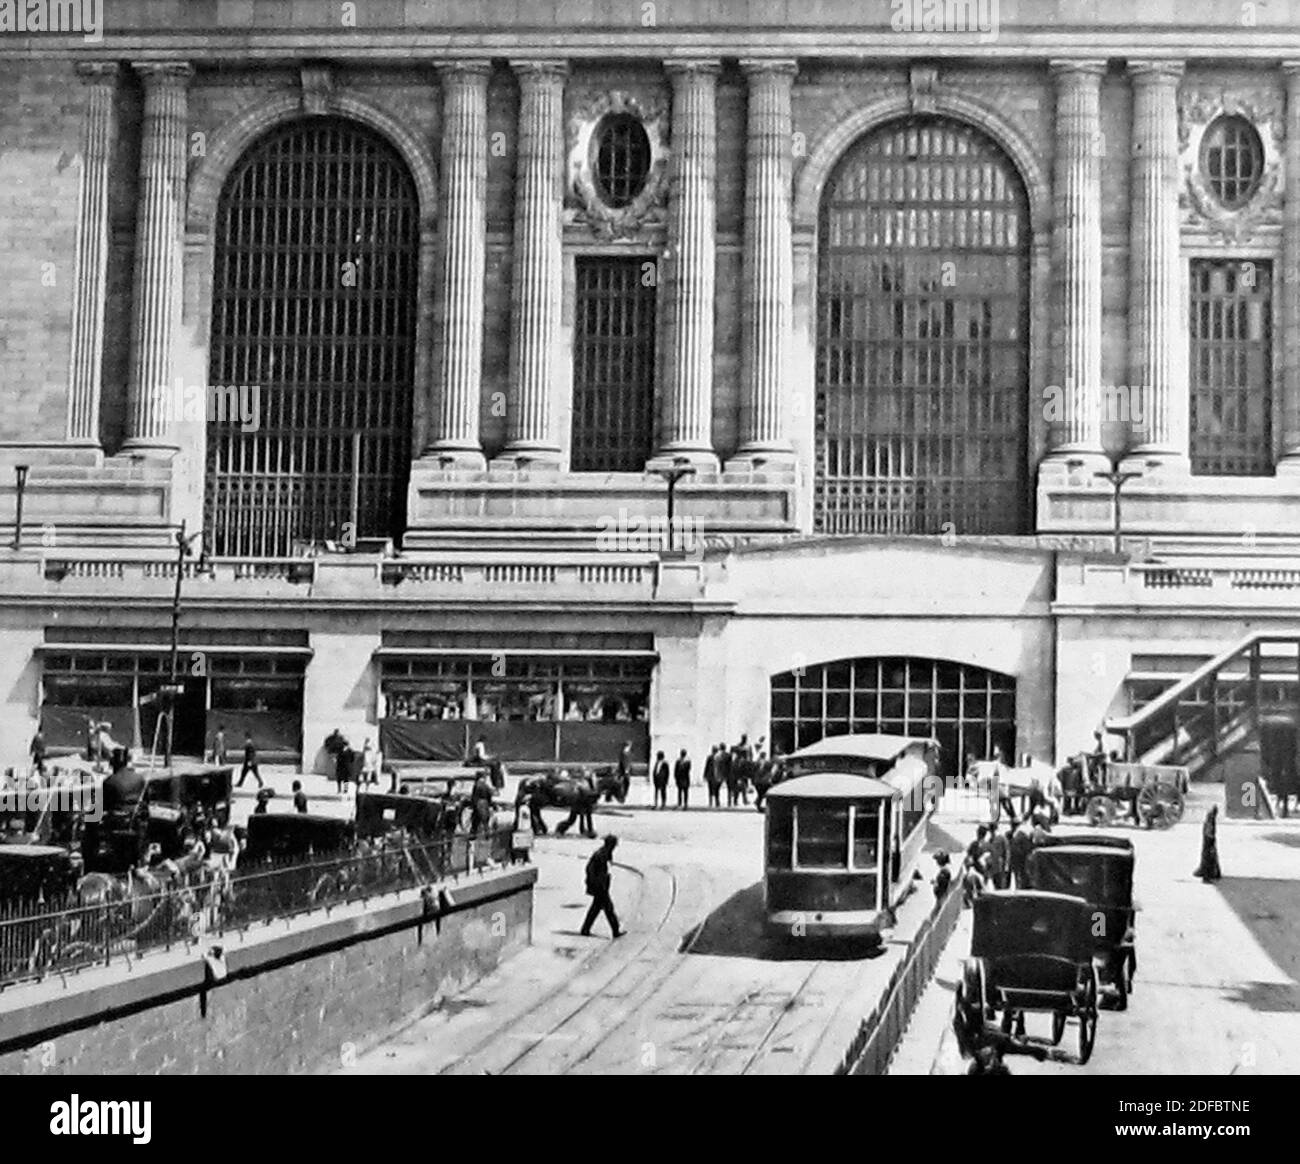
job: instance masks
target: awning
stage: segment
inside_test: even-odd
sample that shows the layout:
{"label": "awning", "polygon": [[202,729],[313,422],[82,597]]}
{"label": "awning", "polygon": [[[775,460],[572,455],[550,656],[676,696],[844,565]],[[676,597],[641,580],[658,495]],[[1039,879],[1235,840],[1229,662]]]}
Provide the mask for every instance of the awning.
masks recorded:
{"label": "awning", "polygon": [[598,658],[640,659],[653,662],[659,659],[658,652],[629,649],[576,649],[572,650],[517,648],[504,645],[497,647],[448,647],[380,647],[373,653],[376,659],[393,659],[419,657],[448,657],[493,659],[501,656],[535,658],[546,658],[580,660]]}
{"label": "awning", "polygon": [[[138,643],[132,644],[110,643],[46,642],[37,645],[35,651],[40,654],[169,654],[172,648],[170,643]],[[231,654],[311,658],[314,653],[312,648],[304,646],[261,646],[246,644],[206,644],[181,641],[176,648],[181,653]]]}

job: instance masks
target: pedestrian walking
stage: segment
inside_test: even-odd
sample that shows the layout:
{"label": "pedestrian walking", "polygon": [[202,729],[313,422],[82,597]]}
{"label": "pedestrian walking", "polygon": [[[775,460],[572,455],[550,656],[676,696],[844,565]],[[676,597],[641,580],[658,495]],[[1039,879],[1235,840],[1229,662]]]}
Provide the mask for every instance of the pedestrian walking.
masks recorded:
{"label": "pedestrian walking", "polygon": [[251,772],[257,781],[259,790],[264,787],[264,783],[260,775],[257,748],[250,733],[246,733],[243,751],[243,762],[240,778],[236,787],[242,787],[247,776]]}
{"label": "pedestrian walking", "polygon": [[999,832],[994,827],[989,843],[990,864],[989,871],[995,888],[1001,890],[1009,889],[1010,877],[1010,842],[1008,834]]}
{"label": "pedestrian walking", "polygon": [[656,755],[652,778],[654,794],[654,806],[656,810],[662,805],[666,810],[667,804],[667,789],[669,781],[669,768],[663,751],[659,751]]}
{"label": "pedestrian walking", "polygon": [[1200,862],[1193,875],[1208,884],[1219,880],[1222,877],[1217,848],[1217,822],[1218,806],[1211,806],[1203,823]]}
{"label": "pedestrian walking", "polygon": [[1024,888],[1024,880],[1028,857],[1034,846],[1029,825],[1027,821],[1009,830],[1009,844],[1010,848],[1009,869],[1016,889]]}
{"label": "pedestrian walking", "polygon": [[515,818],[511,846],[512,861],[529,862],[536,830],[532,820],[531,810],[526,797],[517,801]]}
{"label": "pedestrian walking", "polygon": [[612,878],[610,868],[613,854],[617,846],[617,837],[610,835],[605,838],[601,846],[587,862],[585,874],[585,888],[592,901],[581,929],[582,936],[590,936],[592,926],[599,914],[603,913],[609,923],[613,939],[622,936],[623,931],[620,927],[610,894]]}
{"label": "pedestrian walking", "polygon": [[224,724],[220,724],[214,734],[211,751],[211,757],[213,765],[222,766],[226,763],[226,744]]}
{"label": "pedestrian walking", "polygon": [[726,787],[728,794],[728,806],[735,802],[732,799],[732,758],[730,752],[724,743],[719,743],[715,767],[719,788]]}
{"label": "pedestrian walking", "polygon": [[34,768],[39,775],[44,776],[45,772],[46,744],[39,726],[31,741],[29,749]]}
{"label": "pedestrian walking", "polygon": [[308,799],[304,791],[300,780],[294,780],[292,784],[293,804],[296,812],[303,814],[308,813]]}
{"label": "pedestrian walking", "polygon": [[683,810],[688,808],[690,782],[691,782],[691,762],[687,755],[687,751],[683,747],[674,766],[674,780],[677,791],[677,808]]}
{"label": "pedestrian walking", "polygon": [[720,807],[720,795],[721,781],[718,760],[718,754],[722,745],[714,745],[711,750],[705,762],[703,776],[708,792],[708,807]]}
{"label": "pedestrian walking", "polygon": [[979,863],[967,861],[963,878],[963,908],[971,908],[975,900],[984,892],[986,885],[986,879]]}
{"label": "pedestrian walking", "polygon": [[361,755],[361,770],[358,780],[358,787],[378,783],[378,755],[369,738],[365,738]]}
{"label": "pedestrian walking", "polygon": [[937,907],[944,899],[951,888],[952,876],[950,867],[950,858],[948,853],[942,851],[935,854],[937,869],[932,885]]}

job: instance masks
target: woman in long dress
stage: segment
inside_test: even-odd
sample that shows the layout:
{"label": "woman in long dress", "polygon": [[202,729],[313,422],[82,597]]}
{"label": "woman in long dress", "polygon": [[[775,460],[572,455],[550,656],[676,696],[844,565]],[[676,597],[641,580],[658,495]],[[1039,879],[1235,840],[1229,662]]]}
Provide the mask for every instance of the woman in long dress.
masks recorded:
{"label": "woman in long dress", "polygon": [[1203,882],[1210,883],[1221,879],[1221,872],[1217,849],[1217,806],[1212,806],[1203,822],[1201,855],[1199,864],[1193,875],[1201,878]]}

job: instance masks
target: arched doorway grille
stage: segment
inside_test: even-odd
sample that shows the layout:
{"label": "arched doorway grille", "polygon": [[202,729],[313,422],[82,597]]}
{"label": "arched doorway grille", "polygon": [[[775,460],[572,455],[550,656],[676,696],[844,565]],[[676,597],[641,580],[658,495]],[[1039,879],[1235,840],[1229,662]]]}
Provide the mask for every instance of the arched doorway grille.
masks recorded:
{"label": "arched doorway grille", "polygon": [[843,158],[829,180],[820,211],[816,401],[815,528],[826,533],[938,534],[1009,534],[1026,532],[1029,511],[1027,470],[1029,218],[1025,187],[1009,158],[980,131],[948,118],[923,116],[890,123],[863,137]]}
{"label": "arched doorway grille", "polygon": [[[385,140],[363,126],[339,119],[315,119],[281,126],[260,140],[230,173],[219,202],[215,239],[207,437],[206,528],[212,553],[230,556],[286,556],[312,543],[401,535],[405,520],[405,498],[411,453],[419,223],[417,188],[399,154]],[[255,404],[238,414],[211,406],[223,396]]]}

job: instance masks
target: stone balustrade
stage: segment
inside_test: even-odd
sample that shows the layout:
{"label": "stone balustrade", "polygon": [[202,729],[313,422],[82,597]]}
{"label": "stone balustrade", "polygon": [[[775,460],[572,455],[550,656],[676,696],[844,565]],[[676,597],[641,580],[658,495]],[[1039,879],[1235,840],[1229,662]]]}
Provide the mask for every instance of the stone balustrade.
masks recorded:
{"label": "stone balustrade", "polygon": [[1063,608],[1205,606],[1268,610],[1283,608],[1294,610],[1300,600],[1300,558],[1255,565],[1241,563],[1171,562],[1063,564],[1059,571],[1055,606],[1059,614]]}

